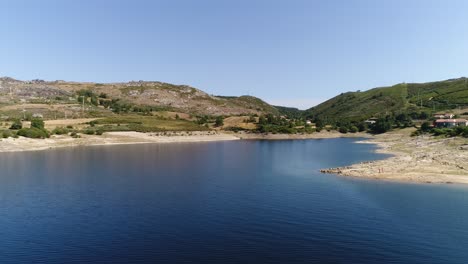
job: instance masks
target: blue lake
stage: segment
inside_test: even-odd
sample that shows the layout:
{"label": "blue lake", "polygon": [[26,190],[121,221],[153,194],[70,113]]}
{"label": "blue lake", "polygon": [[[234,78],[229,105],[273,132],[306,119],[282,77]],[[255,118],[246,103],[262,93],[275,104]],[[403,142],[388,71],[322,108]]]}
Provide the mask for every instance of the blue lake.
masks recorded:
{"label": "blue lake", "polygon": [[468,187],[460,185],[405,184],[356,179],[320,174],[318,169],[338,166],[385,157],[373,152],[374,146],[366,144],[355,144],[353,139],[328,139],[322,140],[274,141],[247,141],[200,143],[137,145],[71,148],[34,152],[0,154],[0,263],[318,263],[468,263]]}

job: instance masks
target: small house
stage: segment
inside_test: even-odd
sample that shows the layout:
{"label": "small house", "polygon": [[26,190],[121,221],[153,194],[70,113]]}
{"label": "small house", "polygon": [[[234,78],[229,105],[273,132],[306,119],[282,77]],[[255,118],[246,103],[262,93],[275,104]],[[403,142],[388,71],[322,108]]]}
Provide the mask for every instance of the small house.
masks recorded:
{"label": "small house", "polygon": [[437,119],[434,123],[434,127],[443,128],[450,128],[460,126],[468,126],[468,120],[464,119]]}
{"label": "small house", "polygon": [[378,118],[370,118],[364,121],[364,122],[369,125],[372,125],[376,123],[377,119]]}

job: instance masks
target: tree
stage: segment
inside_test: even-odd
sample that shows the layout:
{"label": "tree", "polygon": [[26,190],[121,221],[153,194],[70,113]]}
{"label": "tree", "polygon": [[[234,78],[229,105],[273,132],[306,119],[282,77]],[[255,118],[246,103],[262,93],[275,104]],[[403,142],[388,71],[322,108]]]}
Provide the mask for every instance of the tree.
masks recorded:
{"label": "tree", "polygon": [[22,128],[22,122],[18,119],[14,119],[12,125],[10,127],[11,130],[18,130]]}
{"label": "tree", "polygon": [[40,118],[32,118],[31,121],[31,128],[45,129],[44,128],[44,121]]}
{"label": "tree", "polygon": [[366,131],[367,129],[367,124],[364,122],[360,122],[359,124],[358,122],[357,128],[358,126],[358,131],[361,132]]}
{"label": "tree", "polygon": [[358,130],[358,127],[357,127],[353,125],[353,127],[352,125],[349,129],[349,132],[354,133],[358,132],[359,128]]}
{"label": "tree", "polygon": [[421,131],[426,132],[430,130],[430,124],[429,122],[426,122],[422,123],[421,127]]}
{"label": "tree", "polygon": [[264,116],[260,116],[259,119],[258,124],[263,125],[264,125],[268,122],[267,121]]}
{"label": "tree", "polygon": [[315,122],[315,126],[318,128],[323,128],[325,124],[324,123],[322,119],[317,118],[313,121]]}
{"label": "tree", "polygon": [[373,126],[371,127],[371,131],[376,134],[384,133],[388,131],[392,128],[392,123],[386,118],[379,118]]}
{"label": "tree", "polygon": [[217,116],[215,122],[215,126],[218,127],[223,126],[224,124],[224,120],[222,116]]}
{"label": "tree", "polygon": [[408,127],[412,125],[412,121],[410,116],[409,115],[405,113],[401,113],[395,117],[396,122],[398,126],[407,127]]}
{"label": "tree", "polygon": [[204,124],[208,122],[208,116],[204,115],[205,116],[198,116],[197,119],[196,123],[201,125]]}
{"label": "tree", "polygon": [[423,112],[420,113],[419,118],[423,120],[426,119],[430,118],[429,117],[429,114],[428,113],[423,111]]}

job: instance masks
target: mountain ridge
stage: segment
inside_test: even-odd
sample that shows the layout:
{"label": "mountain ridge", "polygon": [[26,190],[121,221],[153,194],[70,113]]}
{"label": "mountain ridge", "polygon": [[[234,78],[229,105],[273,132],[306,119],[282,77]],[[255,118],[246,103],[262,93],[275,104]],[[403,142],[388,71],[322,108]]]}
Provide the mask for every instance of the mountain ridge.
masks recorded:
{"label": "mountain ridge", "polygon": [[80,104],[77,95],[80,91],[88,91],[97,97],[101,95],[106,96],[102,100],[118,100],[127,104],[171,110],[196,115],[240,115],[265,114],[269,113],[278,114],[278,110],[259,98],[251,96],[215,96],[188,85],[178,85],[155,81],[137,81],[106,83],[63,81],[65,80],[47,81],[38,79],[27,81],[23,81],[8,77],[0,77],[0,104],[4,105],[36,103],[53,104]]}

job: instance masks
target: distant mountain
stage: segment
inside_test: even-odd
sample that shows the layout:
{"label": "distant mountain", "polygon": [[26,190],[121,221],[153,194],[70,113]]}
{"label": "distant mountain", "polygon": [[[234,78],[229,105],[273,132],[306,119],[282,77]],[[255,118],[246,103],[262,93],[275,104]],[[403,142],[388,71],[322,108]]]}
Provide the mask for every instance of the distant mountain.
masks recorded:
{"label": "distant mountain", "polygon": [[[85,90],[96,95],[105,94],[106,100],[118,100],[133,105],[148,106],[196,115],[234,115],[279,113],[279,110],[258,98],[250,96],[231,97],[215,96],[210,95],[198,89],[185,85],[176,85],[162,82],[144,81],[135,81],[124,83],[102,83],[34,80],[30,81],[22,81],[3,76],[0,80],[0,105],[6,106],[17,104],[45,104],[54,105],[79,103],[77,99],[77,92]],[[72,107],[66,108],[71,111]],[[79,107],[74,108],[79,111]],[[102,109],[97,109],[102,112]]]}
{"label": "distant mountain", "polygon": [[339,120],[359,121],[374,116],[383,116],[390,113],[414,112],[423,111],[429,112],[450,110],[459,107],[468,107],[468,79],[464,77],[463,78],[453,79],[443,81],[423,83],[403,83],[388,87],[375,88],[367,91],[360,91],[343,93],[305,111],[305,115],[311,117],[317,117],[322,119]]}

